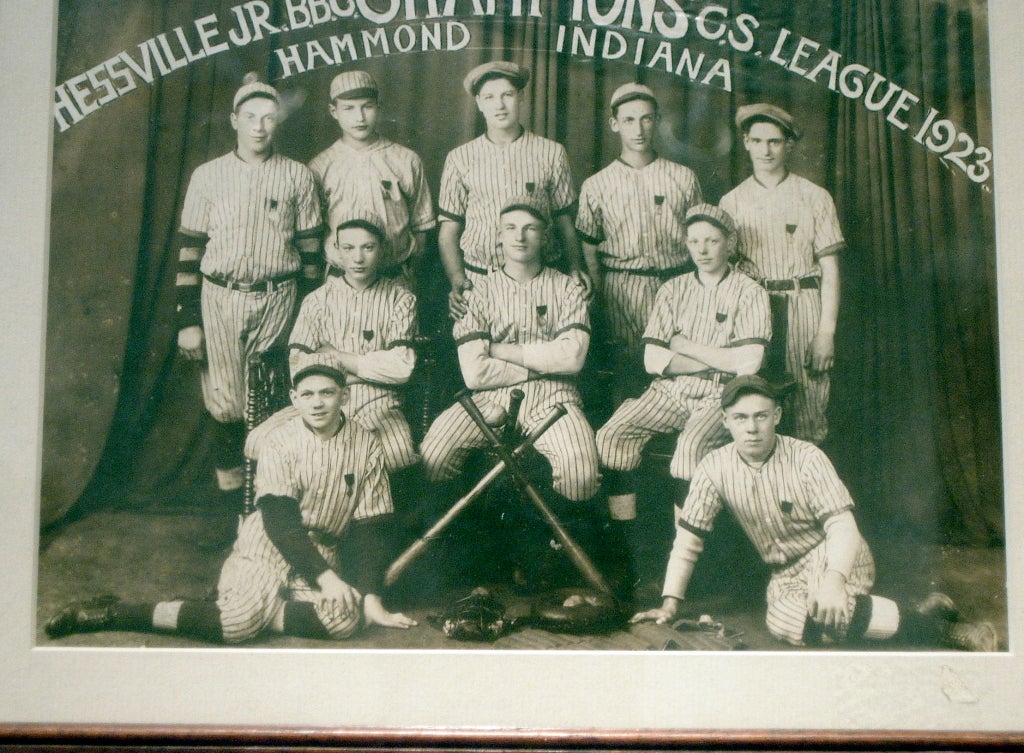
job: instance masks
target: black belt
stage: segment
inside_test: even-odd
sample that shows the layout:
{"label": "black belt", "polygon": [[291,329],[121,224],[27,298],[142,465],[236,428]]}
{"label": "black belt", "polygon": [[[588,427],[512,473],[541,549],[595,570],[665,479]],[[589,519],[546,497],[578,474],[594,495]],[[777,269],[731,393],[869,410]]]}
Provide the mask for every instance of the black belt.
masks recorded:
{"label": "black belt", "polygon": [[261,292],[271,292],[285,282],[293,280],[297,277],[297,272],[292,272],[287,274],[265,280],[254,282],[247,282],[235,280],[228,280],[205,274],[203,276],[206,280],[216,285],[232,290],[237,290],[244,293]]}
{"label": "black belt", "polygon": [[798,289],[818,289],[820,286],[819,277],[808,277],[771,280],[762,280],[761,285],[769,292],[788,291]]}
{"label": "black belt", "polygon": [[712,369],[708,369],[702,371],[688,374],[686,375],[710,381],[717,380],[719,384],[724,384],[732,380],[736,375],[732,373]]}
{"label": "black belt", "polygon": [[489,270],[485,268],[479,267],[464,261],[463,265],[465,269],[479,275],[485,276],[489,274]]}
{"label": "black belt", "polygon": [[691,267],[681,266],[664,269],[623,269],[607,268],[606,271],[644,276],[657,277],[663,281],[667,280],[680,275],[690,270]]}

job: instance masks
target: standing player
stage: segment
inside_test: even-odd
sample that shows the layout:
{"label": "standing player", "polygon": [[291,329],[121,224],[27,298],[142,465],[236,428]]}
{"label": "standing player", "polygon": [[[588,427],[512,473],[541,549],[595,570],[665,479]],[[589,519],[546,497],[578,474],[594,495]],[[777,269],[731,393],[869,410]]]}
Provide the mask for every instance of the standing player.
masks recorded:
{"label": "standing player", "polygon": [[[500,211],[500,246],[504,259],[502,267],[483,277],[467,294],[468,312],[453,325],[464,383],[475,393],[473,399],[488,422],[502,419],[512,391],[517,388],[526,393],[520,408],[518,426],[525,434],[535,430],[556,404],[564,404],[568,411],[537,440],[534,447],[550,462],[554,492],[553,508],[580,521],[579,526],[585,526],[588,512],[578,504],[594,496],[599,485],[598,459],[593,430],[584,416],[574,378],[585,362],[590,339],[589,320],[583,288],[566,275],[543,264],[543,251],[548,239],[546,208],[534,196],[513,197]],[[455,404],[434,420],[420,446],[427,477],[434,482],[447,482],[458,473],[471,450],[488,446],[486,438],[461,405]]]}
{"label": "standing player", "polygon": [[[291,366],[315,360],[347,374],[347,417],[376,434],[382,445],[385,469],[391,474],[419,460],[414,448],[410,428],[401,410],[401,398],[396,388],[409,380],[416,361],[412,345],[416,330],[416,297],[399,281],[379,276],[379,270],[388,253],[383,220],[372,214],[339,214],[340,221],[324,248],[329,262],[327,281],[304,299],[289,340]],[[245,446],[250,456],[274,427],[297,414],[294,405],[280,411],[251,432]]]}
{"label": "standing player", "polygon": [[826,438],[828,430],[826,415],[830,386],[829,372],[834,362],[834,343],[840,296],[839,252],[845,245],[833,200],[826,190],[789,171],[786,163],[801,133],[790,114],[771,104],[760,103],[739,107],[735,118],[753,167],[753,175],[723,197],[720,205],[735,217],[739,236],[739,250],[751,263],[742,265],[772,295],[777,336],[786,342],[786,370],[796,382],[789,409],[793,415],[795,436],[818,444]]}
{"label": "standing player", "polygon": [[362,622],[406,629],[417,622],[400,613],[388,612],[381,600],[393,509],[377,438],[343,415],[344,375],[315,362],[297,371],[290,396],[298,414],[269,434],[260,454],[256,478],[257,510],[242,521],[235,544],[221,571],[216,602],[178,599],[147,604],[125,604],[109,596],[68,605],[51,618],[44,629],[52,639],[73,633],[106,630],[169,632],[215,642],[234,643],[249,640],[266,631],[307,638],[340,639],[352,636]]}
{"label": "standing player", "polygon": [[201,363],[201,383],[205,407],[215,421],[214,461],[224,523],[213,530],[210,545],[230,543],[242,499],[245,386],[248,359],[283,342],[293,320],[300,285],[309,290],[319,278],[320,250],[320,213],[313,176],[303,165],[277,154],[272,147],[281,104],[276,89],[247,76],[245,84],[235,93],[230,121],[237,134],[237,149],[196,168],[188,187],[181,216],[181,245],[177,275],[178,347],[184,357]]}
{"label": "standing player", "polygon": [[611,517],[620,541],[633,545],[636,507],[633,472],[640,464],[642,449],[654,434],[680,431],[670,466],[670,475],[680,481],[680,500],[700,458],[728,439],[719,417],[719,399],[724,386],[737,375],[755,373],[760,367],[772,332],[768,296],[752,279],[734,272],[728,262],[737,245],[733,220],[723,209],[705,203],[692,207],[686,214],[687,247],[697,270],[669,280],[659,289],[643,339],[645,368],[656,378],[640,397],[626,400],[597,433],[597,445],[604,469]]}
{"label": "standing player", "polygon": [[576,225],[590,276],[599,295],[608,332],[601,334],[625,345],[626,351],[620,361],[640,362],[641,339],[659,287],[668,279],[688,270],[685,219],[688,208],[703,202],[700,184],[691,169],[658,156],[654,148],[654,138],[660,115],[656,97],[649,87],[627,82],[612,93],[610,126],[622,142],[620,157],[582,183]]}
{"label": "standing player", "polygon": [[440,225],[438,242],[442,264],[451,286],[449,301],[451,313],[456,319],[466,312],[464,292],[480,281],[488,271],[504,263],[494,219],[514,196],[527,194],[552,218],[572,272],[589,293],[590,282],[581,268],[580,250],[571,214],[575,204],[576,195],[565,149],[560,144],[527,131],[519,122],[519,110],[530,74],[528,70],[512,62],[494,61],[477,66],[463,79],[464,90],[473,97],[486,122],[485,133],[449,153],[444,164],[438,201]]}
{"label": "standing player", "polygon": [[662,607],[635,614],[633,622],[651,618],[662,624],[676,616],[707,534],[720,510],[727,506],[773,573],[767,589],[767,626],[773,637],[792,644],[814,646],[849,639],[898,639],[913,645],[942,645],[972,651],[997,651],[997,636],[991,623],[957,623],[955,606],[948,596],[936,592],[914,607],[868,593],[874,583],[875,569],[872,555],[854,520],[852,499],[825,454],[811,443],[775,433],[782,413],[774,388],[761,377],[747,375],[731,381],[721,394],[722,419],[734,442],[707,455],[698,466],[687,498],[676,510],[676,535],[665,576]]}
{"label": "standing player", "polygon": [[316,156],[308,165],[317,179],[330,233],[348,216],[371,213],[383,219],[389,251],[381,266],[381,273],[389,278],[401,274],[413,289],[428,230],[436,226],[433,206],[420,157],[415,152],[384,137],[377,130],[380,104],[378,84],[371,75],[362,71],[349,71],[337,75],[331,82],[329,112],[340,127],[341,135],[330,147]]}

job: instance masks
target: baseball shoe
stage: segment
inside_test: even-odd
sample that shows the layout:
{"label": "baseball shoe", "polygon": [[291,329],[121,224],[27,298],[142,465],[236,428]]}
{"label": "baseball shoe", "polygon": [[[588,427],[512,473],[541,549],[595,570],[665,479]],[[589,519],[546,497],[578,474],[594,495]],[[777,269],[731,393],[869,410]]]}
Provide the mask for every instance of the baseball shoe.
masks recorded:
{"label": "baseball shoe", "polygon": [[957,622],[959,618],[959,612],[952,598],[945,594],[937,591],[930,593],[919,602],[914,607],[918,613],[927,617],[934,617],[949,622]]}
{"label": "baseball shoe", "polygon": [[60,638],[74,633],[93,632],[105,630],[112,628],[117,607],[121,600],[111,594],[74,602],[65,606],[47,621],[44,629],[48,637],[52,639]]}
{"label": "baseball shoe", "polygon": [[949,647],[964,651],[987,652],[994,652],[998,650],[998,637],[995,629],[991,622],[985,621],[976,623],[963,622],[949,623],[943,633],[945,641]]}

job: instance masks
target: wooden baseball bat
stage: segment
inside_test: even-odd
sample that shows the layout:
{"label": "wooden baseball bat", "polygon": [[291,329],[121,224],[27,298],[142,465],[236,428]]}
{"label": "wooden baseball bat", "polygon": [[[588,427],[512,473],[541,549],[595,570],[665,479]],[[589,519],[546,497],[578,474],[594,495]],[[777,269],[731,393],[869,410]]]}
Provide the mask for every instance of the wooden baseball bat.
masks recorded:
{"label": "wooden baseball bat", "polygon": [[519,467],[511,452],[502,443],[500,439],[484,418],[468,390],[464,390],[456,395],[456,399],[463,407],[479,427],[522,490],[538,510],[554,533],[573,563],[590,584],[600,591],[612,595],[611,590],[593,563],[582,548],[574,541]]}
{"label": "wooden baseball bat", "polygon": [[503,431],[503,441],[507,446],[513,444],[516,437],[516,427],[521,406],[526,394],[521,389],[515,388],[510,393],[510,398],[505,425]]}
{"label": "wooden baseball bat", "polygon": [[[392,585],[404,571],[449,524],[464,509],[479,496],[492,481],[506,469],[506,463],[502,459],[474,485],[472,489],[452,505],[450,509],[421,536],[408,547],[387,569],[384,581],[386,586]],[[534,444],[539,437],[567,412],[563,404],[554,406],[543,422],[511,453],[516,458]]]}

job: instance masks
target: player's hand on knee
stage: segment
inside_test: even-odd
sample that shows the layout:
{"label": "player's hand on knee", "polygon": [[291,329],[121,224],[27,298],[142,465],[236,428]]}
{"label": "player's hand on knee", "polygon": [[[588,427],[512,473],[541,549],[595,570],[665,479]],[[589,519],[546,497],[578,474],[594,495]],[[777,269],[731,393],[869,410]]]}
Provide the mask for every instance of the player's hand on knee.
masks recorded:
{"label": "player's hand on knee", "polygon": [[834,336],[819,333],[812,340],[808,348],[805,358],[805,366],[811,373],[823,373],[829,371],[834,364]]}
{"label": "player's hand on knee", "polygon": [[320,599],[322,604],[337,604],[344,614],[356,613],[361,608],[362,594],[356,589],[344,581],[333,571],[327,570],[316,579],[320,590]]}
{"label": "player's hand on knee", "polygon": [[808,594],[808,615],[814,620],[827,628],[843,632],[849,624],[849,597],[845,588],[846,578],[836,571],[828,570],[817,590]]}
{"label": "player's hand on knee", "polygon": [[202,327],[197,325],[193,325],[179,330],[177,341],[179,353],[188,360],[197,361],[202,361],[205,357],[205,346],[204,331]]}
{"label": "player's hand on knee", "polygon": [[468,306],[464,292],[473,288],[472,282],[467,279],[462,280],[453,285],[449,295],[449,313],[452,319],[460,319],[468,312]]}
{"label": "player's hand on knee", "polygon": [[369,594],[364,599],[363,608],[366,625],[376,624],[386,627],[405,629],[418,625],[417,621],[399,612],[391,612],[386,609],[377,595]]}

